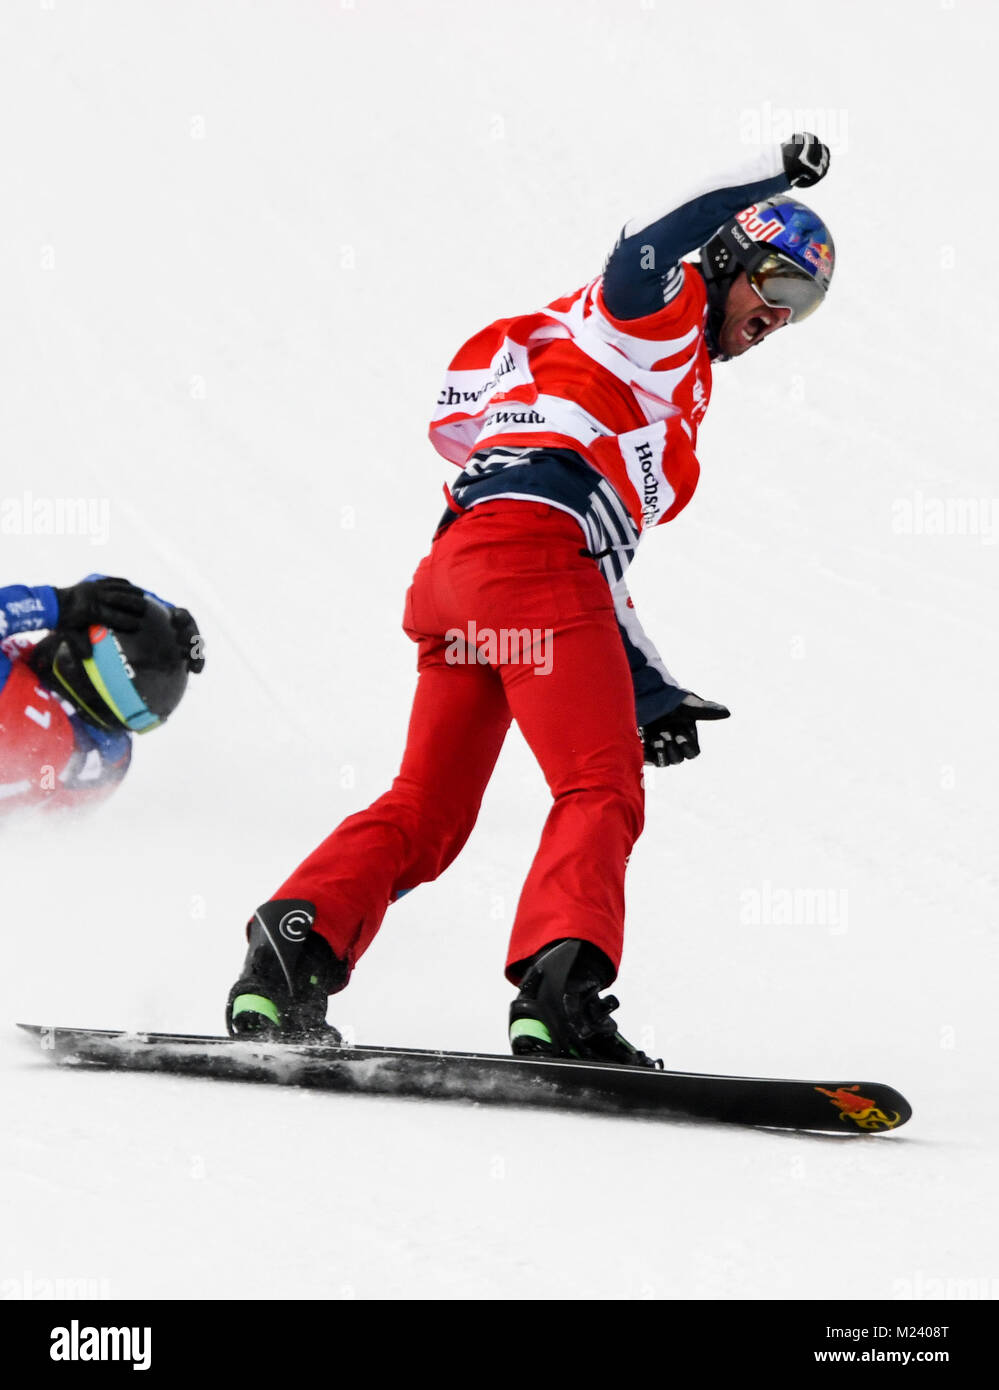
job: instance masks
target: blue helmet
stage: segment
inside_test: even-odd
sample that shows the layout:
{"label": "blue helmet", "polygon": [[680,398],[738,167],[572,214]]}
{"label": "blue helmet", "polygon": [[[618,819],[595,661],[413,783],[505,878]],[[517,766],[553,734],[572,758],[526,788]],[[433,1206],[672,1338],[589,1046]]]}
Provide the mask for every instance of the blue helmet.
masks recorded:
{"label": "blue helmet", "polygon": [[716,322],[723,311],[728,289],[739,271],[744,269],[757,291],[768,303],[790,307],[793,322],[805,317],[821,304],[830,285],[835,262],[835,250],[831,233],[820,217],[806,206],[783,194],[745,208],[721,227],[701,250],[701,269],[707,283],[712,312]]}

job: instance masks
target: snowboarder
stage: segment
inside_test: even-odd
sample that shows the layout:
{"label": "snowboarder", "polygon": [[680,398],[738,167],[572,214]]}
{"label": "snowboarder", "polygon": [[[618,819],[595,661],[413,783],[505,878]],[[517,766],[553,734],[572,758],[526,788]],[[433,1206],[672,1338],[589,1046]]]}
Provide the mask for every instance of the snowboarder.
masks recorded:
{"label": "snowboarder", "polygon": [[696,432],[709,402],[712,363],[735,358],[821,305],[833,274],[834,243],[821,219],[786,193],[824,177],[830,152],[813,134],[801,134],[755,160],[752,168],[698,191],[666,214],[625,227],[600,277],[535,313],[495,322],[467,342],[451,363],[429,431],[436,449],[463,470],[446,493],[449,505],[407,594],[403,628],[418,645],[418,680],[401,769],[387,794],[343,822],[256,912],[247,927],[248,953],[226,1007],[232,1036],[339,1040],[325,1022],[329,994],[342,990],[393,901],[451,864],[469,834],[511,720],[515,718],[549,782],[553,803],[515,916],[505,975],[520,990],[510,1009],[512,1051],[657,1066],[623,1038],[610,1017],[618,1001],[601,993],[617,975],[623,937],[625,868],[643,824],[642,761],[664,767],[699,755],[698,722],[728,717],[729,710],[677,684],[637,621],[623,577],[643,531],[673,518],[690,499],[697,481]]}
{"label": "snowboarder", "polygon": [[[131,735],[160,727],[181,701],[189,674],[204,668],[203,643],[190,612],[169,604],[123,579],[93,575],[69,588],[14,586],[0,588],[0,812],[42,805],[47,810],[89,805],[107,797],[124,778],[131,760]],[[49,632],[37,643],[22,634]]]}

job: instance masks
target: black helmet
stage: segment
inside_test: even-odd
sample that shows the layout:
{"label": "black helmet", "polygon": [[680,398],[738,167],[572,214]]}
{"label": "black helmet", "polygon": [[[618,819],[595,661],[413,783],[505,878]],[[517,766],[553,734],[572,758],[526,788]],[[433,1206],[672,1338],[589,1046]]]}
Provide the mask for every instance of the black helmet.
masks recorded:
{"label": "black helmet", "polygon": [[171,609],[147,593],[145,611],[136,632],[120,633],[101,626],[91,626],[85,634],[54,632],[37,645],[30,660],[34,670],[56,691],[77,707],[81,715],[104,729],[122,729],[142,733],[160,726],[176,708],[186,690],[189,662],[171,617]]}

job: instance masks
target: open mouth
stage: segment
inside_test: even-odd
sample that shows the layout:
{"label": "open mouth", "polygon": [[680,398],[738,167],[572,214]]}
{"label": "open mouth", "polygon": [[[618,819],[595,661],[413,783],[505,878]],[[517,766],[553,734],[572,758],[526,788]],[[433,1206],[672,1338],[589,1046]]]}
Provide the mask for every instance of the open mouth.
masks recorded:
{"label": "open mouth", "polygon": [[770,326],[770,319],[764,315],[753,315],[746,323],[741,331],[741,336],[748,346],[757,342]]}

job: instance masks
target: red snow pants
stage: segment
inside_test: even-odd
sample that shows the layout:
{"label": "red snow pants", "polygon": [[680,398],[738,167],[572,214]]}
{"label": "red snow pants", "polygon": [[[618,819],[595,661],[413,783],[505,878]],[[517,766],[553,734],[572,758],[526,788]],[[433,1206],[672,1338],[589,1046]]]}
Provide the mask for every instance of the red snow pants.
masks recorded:
{"label": "red snow pants", "polygon": [[633,686],[607,583],[583,549],[583,534],[573,517],[542,502],[499,500],[469,509],[441,532],[420,564],[406,598],[403,628],[418,645],[418,680],[401,768],[390,789],[369,807],[343,821],[293,873],[273,897],[307,899],[317,908],[315,927],[351,968],[373,939],[391,902],[402,893],[438,877],[459,853],[474,826],[482,797],[513,717],[547,779],[553,801],[516,913],[506,966],[507,979],[518,983],[526,960],[548,943],[566,936],[588,940],[606,954],[617,972],[623,944],[625,865],[643,825],[642,745],[637,735]]}

